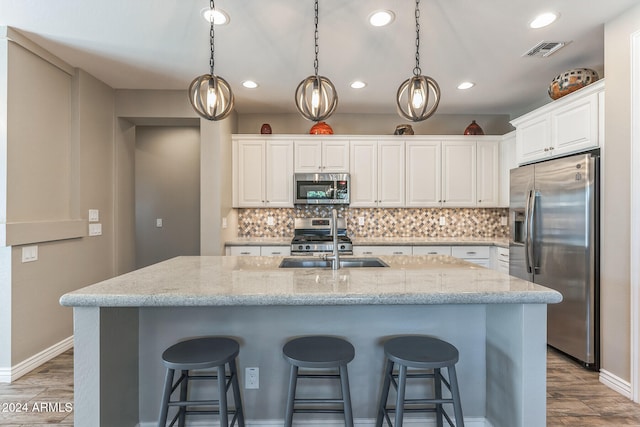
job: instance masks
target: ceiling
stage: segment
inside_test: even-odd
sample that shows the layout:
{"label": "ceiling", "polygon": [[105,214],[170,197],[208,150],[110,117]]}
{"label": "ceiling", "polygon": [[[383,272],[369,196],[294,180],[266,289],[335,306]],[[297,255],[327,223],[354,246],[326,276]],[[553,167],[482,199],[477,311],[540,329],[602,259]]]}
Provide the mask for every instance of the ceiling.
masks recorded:
{"label": "ceiling", "polygon": [[[422,73],[435,79],[441,87],[442,97],[437,114],[506,114],[514,116],[549,101],[545,90],[554,76],[571,68],[586,67],[604,73],[604,23],[637,4],[637,0],[589,0],[585,2],[565,0],[421,0],[420,60]],[[210,6],[206,0],[0,0],[0,25],[11,26],[70,64],[85,70],[116,89],[186,89],[193,78],[209,72],[209,24],[201,17],[201,11]],[[215,28],[215,73],[230,82],[236,98],[236,110],[239,114],[296,112],[293,99],[297,83],[313,73],[313,0],[217,0],[215,6],[230,15],[229,24]],[[319,73],[331,79],[340,95],[337,113],[395,113],[395,94],[399,85],[412,75],[415,59],[414,1],[408,0],[319,0]],[[524,53],[542,40],[571,42],[548,58],[522,57]],[[390,9],[397,15],[388,27],[373,27],[366,22],[369,14],[376,9]],[[527,25],[537,14],[549,10],[560,12],[560,18],[549,27],[533,30]],[[455,88],[463,80],[474,81],[476,86],[464,92]],[[366,81],[367,87],[359,90],[350,89],[349,84],[356,79]],[[255,80],[260,86],[250,91],[240,84],[247,79]]]}

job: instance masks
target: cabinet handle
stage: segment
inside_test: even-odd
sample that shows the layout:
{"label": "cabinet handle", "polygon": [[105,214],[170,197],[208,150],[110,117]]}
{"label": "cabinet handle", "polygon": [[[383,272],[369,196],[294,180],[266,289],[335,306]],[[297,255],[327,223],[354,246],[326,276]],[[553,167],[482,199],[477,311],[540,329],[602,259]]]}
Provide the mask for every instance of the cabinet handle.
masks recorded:
{"label": "cabinet handle", "polygon": [[554,147],[549,147],[549,150],[552,151],[554,150]]}
{"label": "cabinet handle", "polygon": [[509,255],[507,254],[498,254],[502,257],[505,258],[509,258]]}
{"label": "cabinet handle", "polygon": [[371,255],[374,254],[370,251],[363,251],[363,254],[366,255]]}
{"label": "cabinet handle", "polygon": [[474,251],[469,251],[465,253],[467,253],[467,255],[474,255],[477,253]]}
{"label": "cabinet handle", "polygon": [[546,146],[544,149],[545,152],[548,152],[549,150],[548,146],[547,148]]}
{"label": "cabinet handle", "polygon": [[243,252],[245,251],[239,253],[242,255],[249,255],[252,253],[248,252]]}
{"label": "cabinet handle", "polygon": [[434,251],[435,252],[428,252],[428,254],[434,254],[432,255],[438,254],[438,253]]}
{"label": "cabinet handle", "polygon": [[483,200],[478,200],[479,203],[483,202],[481,201]]}
{"label": "cabinet handle", "polygon": [[278,251],[277,252],[273,252],[270,254],[275,255],[279,255],[282,253]]}
{"label": "cabinet handle", "polygon": [[396,255],[402,255],[405,254],[401,251],[394,251],[393,254]]}

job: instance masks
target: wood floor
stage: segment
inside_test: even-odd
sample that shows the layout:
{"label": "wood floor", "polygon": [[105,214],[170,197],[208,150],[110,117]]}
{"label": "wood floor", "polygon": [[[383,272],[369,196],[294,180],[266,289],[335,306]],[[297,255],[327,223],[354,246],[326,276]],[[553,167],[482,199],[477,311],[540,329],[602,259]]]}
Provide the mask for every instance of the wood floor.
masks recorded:
{"label": "wood floor", "polygon": [[[553,350],[548,350],[547,425],[555,427],[568,426],[580,427],[601,426],[633,426],[640,427],[640,406],[599,383],[597,373],[586,370]],[[73,426],[73,351],[71,350],[61,355],[11,384],[0,384],[0,426],[24,427],[65,426]]]}

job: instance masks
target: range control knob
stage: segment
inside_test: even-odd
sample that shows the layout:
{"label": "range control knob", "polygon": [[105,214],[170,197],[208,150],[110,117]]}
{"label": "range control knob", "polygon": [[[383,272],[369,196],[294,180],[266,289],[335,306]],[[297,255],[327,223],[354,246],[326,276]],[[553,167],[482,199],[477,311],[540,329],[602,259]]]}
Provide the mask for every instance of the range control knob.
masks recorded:
{"label": "range control knob", "polygon": [[303,245],[298,245],[298,249],[301,250],[303,249]]}
{"label": "range control knob", "polygon": [[308,245],[306,245],[305,249],[310,250],[310,246]]}

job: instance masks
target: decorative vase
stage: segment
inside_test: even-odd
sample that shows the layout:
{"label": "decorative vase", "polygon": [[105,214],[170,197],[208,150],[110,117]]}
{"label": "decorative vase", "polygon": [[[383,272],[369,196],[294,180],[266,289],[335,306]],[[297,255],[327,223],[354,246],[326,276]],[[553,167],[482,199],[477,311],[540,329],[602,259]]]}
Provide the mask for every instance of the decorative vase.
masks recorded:
{"label": "decorative vase", "polygon": [[472,123],[468,125],[464,131],[464,135],[484,135],[484,132],[481,127],[477,124],[475,120],[472,120]]}
{"label": "decorative vase", "polygon": [[598,80],[599,78],[598,73],[592,69],[584,68],[576,68],[561,74],[555,77],[550,84],[548,89],[548,93],[551,98],[555,100],[590,84]]}
{"label": "decorative vase", "polygon": [[394,135],[414,135],[414,130],[413,130],[411,125],[409,124],[403,124],[396,126],[394,133]]}
{"label": "decorative vase", "polygon": [[320,135],[328,135],[333,134],[333,130],[330,125],[329,125],[325,122],[321,121],[312,126],[309,133],[311,134]]}
{"label": "decorative vase", "polygon": [[270,125],[267,123],[263,124],[262,125],[260,131],[261,134],[272,134],[272,130]]}

